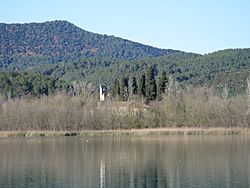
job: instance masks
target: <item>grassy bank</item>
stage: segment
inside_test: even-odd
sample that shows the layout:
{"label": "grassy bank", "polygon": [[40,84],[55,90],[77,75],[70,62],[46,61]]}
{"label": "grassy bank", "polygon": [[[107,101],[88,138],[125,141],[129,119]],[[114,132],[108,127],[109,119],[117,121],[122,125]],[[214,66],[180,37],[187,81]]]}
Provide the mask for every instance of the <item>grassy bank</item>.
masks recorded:
{"label": "grassy bank", "polygon": [[85,137],[106,136],[118,137],[122,136],[126,137],[127,136],[134,137],[157,136],[168,136],[181,135],[185,136],[190,135],[250,135],[250,128],[152,128],[148,129],[140,129],[118,130],[97,130],[75,131],[0,131],[0,138],[26,137],[30,138],[41,137],[57,137],[72,136]]}

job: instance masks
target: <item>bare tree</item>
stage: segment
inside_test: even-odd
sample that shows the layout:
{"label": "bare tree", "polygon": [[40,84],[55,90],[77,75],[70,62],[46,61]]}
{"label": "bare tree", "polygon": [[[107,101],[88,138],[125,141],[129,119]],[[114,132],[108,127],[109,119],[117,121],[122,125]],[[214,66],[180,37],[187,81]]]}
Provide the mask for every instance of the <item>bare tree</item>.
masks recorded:
{"label": "bare tree", "polygon": [[72,87],[69,91],[68,94],[71,96],[78,96],[83,95],[88,96],[92,94],[93,94],[93,93],[95,90],[96,89],[91,83],[87,84],[84,82],[82,82],[78,81],[80,82],[73,81],[72,83]]}

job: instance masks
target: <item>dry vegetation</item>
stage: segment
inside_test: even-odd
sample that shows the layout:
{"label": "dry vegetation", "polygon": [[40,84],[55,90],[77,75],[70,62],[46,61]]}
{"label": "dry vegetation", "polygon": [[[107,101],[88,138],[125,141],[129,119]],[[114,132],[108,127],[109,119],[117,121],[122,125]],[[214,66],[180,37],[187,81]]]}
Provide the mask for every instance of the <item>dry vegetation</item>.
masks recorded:
{"label": "dry vegetation", "polygon": [[221,96],[214,95],[211,89],[202,89],[188,89],[184,91],[171,91],[164,96],[162,101],[152,102],[146,113],[142,108],[135,114],[126,113],[119,114],[113,110],[111,101],[107,101],[105,105],[101,103],[101,108],[98,108],[98,102],[93,95],[85,94],[74,96],[68,96],[64,94],[58,94],[54,96],[43,97],[38,99],[30,98],[11,99],[7,100],[0,96],[0,131],[40,131],[44,130],[55,131],[71,131],[94,130],[121,129],[146,128],[167,127],[199,127],[203,128],[212,127],[237,127],[248,128],[250,124],[249,103],[249,95],[233,97],[229,98],[225,95]]}

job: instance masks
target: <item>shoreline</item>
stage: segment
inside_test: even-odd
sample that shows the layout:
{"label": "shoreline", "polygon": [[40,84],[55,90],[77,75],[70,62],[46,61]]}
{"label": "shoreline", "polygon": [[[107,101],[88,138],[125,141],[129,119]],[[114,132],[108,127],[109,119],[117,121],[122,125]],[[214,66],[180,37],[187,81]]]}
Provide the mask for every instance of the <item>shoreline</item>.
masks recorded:
{"label": "shoreline", "polygon": [[111,136],[115,137],[124,136],[138,137],[147,136],[173,136],[184,135],[182,136],[189,135],[250,135],[250,128],[242,128],[238,127],[230,128],[201,128],[192,127],[188,128],[154,128],[140,129],[136,129],[104,130],[94,130],[72,131],[49,131],[51,130],[45,131],[34,131],[30,130],[24,131],[0,131],[0,138],[6,138],[25,137],[29,138],[36,137],[56,137],[75,136],[84,137],[107,136]]}

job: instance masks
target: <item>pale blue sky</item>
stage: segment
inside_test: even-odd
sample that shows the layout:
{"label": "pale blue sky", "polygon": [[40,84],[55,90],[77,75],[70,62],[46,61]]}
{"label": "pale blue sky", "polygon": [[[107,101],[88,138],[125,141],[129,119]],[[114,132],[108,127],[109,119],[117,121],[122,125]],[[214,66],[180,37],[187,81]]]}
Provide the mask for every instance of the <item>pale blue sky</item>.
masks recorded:
{"label": "pale blue sky", "polygon": [[67,20],[84,29],[96,33],[112,35],[161,48],[183,50],[189,52],[207,53],[221,49],[230,48],[243,48],[250,47],[250,0],[67,0],[42,0],[38,1],[34,0],[0,0],[0,22],[9,23],[39,22],[57,20]]}

